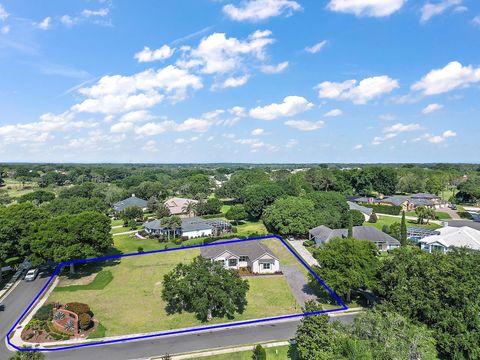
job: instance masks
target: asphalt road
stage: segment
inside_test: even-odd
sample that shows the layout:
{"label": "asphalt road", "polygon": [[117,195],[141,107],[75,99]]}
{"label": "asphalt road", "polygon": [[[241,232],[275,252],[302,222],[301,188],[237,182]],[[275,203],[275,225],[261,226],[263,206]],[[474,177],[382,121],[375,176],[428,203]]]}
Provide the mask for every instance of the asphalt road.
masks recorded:
{"label": "asphalt road", "polygon": [[[104,360],[120,360],[143,359],[154,356],[160,356],[167,353],[171,354],[203,350],[221,347],[226,347],[278,340],[286,340],[293,337],[300,320],[293,321],[259,325],[251,327],[245,327],[198,333],[173,336],[100,346],[89,347],[78,349],[45,353],[47,359],[67,360],[83,360],[87,359]],[[8,351],[5,345],[5,337],[8,331],[47,281],[49,277],[39,277],[34,282],[28,283],[22,281],[2,303],[5,307],[4,311],[0,311],[0,360],[8,360],[12,353]],[[334,318],[343,322],[350,322],[354,320],[355,313]]]}
{"label": "asphalt road", "polygon": [[7,349],[5,345],[5,336],[23,312],[43,287],[49,278],[50,274],[45,273],[39,275],[35,281],[31,282],[25,282],[23,279],[14,290],[5,298],[1,301],[0,306],[0,360],[7,360],[12,354]]}

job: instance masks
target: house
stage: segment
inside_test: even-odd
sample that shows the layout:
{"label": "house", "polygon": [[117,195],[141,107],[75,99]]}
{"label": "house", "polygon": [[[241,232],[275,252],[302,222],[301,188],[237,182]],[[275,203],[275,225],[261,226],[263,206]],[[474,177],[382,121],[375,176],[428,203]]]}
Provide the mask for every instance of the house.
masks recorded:
{"label": "house", "polygon": [[[392,250],[400,246],[400,242],[396,239],[374,227],[368,226],[355,226],[352,228],[353,232],[353,238],[361,240],[368,240],[374,243],[380,251],[385,251]],[[347,238],[348,234],[348,229],[331,229],[323,225],[321,225],[309,231],[309,239],[315,241],[317,247],[320,247],[331,239],[336,237]]]}
{"label": "house", "polygon": [[190,214],[192,213],[187,211],[187,208],[190,203],[195,204],[199,202],[196,200],[184,198],[178,198],[176,197],[166,200],[164,204],[168,209],[170,213],[170,215],[174,215],[182,217],[188,216],[192,215]]}
{"label": "house", "polygon": [[378,198],[370,197],[353,197],[349,198],[349,201],[359,204],[381,205],[392,206],[400,206],[405,211],[412,211],[419,206],[424,206],[436,209],[447,207],[448,203],[436,195],[425,193],[416,193],[418,194],[404,195],[380,196]]}
{"label": "house", "polygon": [[118,213],[130,207],[140,207],[144,212],[147,208],[147,201],[142,199],[135,196],[135,194],[132,194],[132,196],[116,203],[113,206],[113,212]]}
{"label": "house", "polygon": [[364,215],[365,221],[368,221],[373,212],[373,209],[371,208],[366,207],[350,201],[347,201],[347,203],[349,207],[350,210],[355,210],[359,211]]}
{"label": "house", "polygon": [[[259,274],[272,274],[280,271],[280,264],[279,260],[268,247],[255,240],[245,241],[218,245],[210,246],[205,246],[201,248],[201,256],[207,259],[221,263],[226,269],[233,269],[248,268],[252,273]],[[216,244],[215,242],[210,245]]]}
{"label": "house", "polygon": [[419,241],[421,249],[431,253],[437,251],[445,253],[454,248],[465,248],[473,250],[480,250],[480,231],[467,226],[461,227],[453,227],[447,226],[437,230],[440,234],[426,237]]}
{"label": "house", "polygon": [[465,227],[463,226],[469,227],[476,230],[480,231],[480,222],[478,222],[470,220],[448,220],[447,225],[450,227]]}
{"label": "house", "polygon": [[[231,226],[229,222],[222,220],[208,220],[198,217],[193,217],[189,218],[181,218],[181,227],[175,230],[175,236],[184,237],[191,239],[200,237],[217,236],[230,231],[231,230]],[[168,236],[168,232],[172,236],[172,229],[164,228],[161,223],[161,219],[157,219],[148,222],[144,224],[145,232],[151,235],[159,235]]]}

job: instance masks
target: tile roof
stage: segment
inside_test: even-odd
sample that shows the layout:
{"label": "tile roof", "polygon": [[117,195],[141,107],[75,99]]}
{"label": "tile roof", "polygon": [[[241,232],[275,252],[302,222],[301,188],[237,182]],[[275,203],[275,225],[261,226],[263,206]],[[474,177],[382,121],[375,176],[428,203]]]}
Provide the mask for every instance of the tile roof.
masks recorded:
{"label": "tile roof", "polygon": [[116,203],[113,206],[114,211],[118,211],[116,212],[122,211],[127,208],[136,206],[141,208],[143,209],[147,207],[147,201],[137,197],[133,194],[132,196]]}
{"label": "tile roof", "polygon": [[185,209],[188,205],[190,203],[198,203],[198,201],[193,199],[182,198],[178,198],[177,197],[166,200],[164,204],[169,210],[172,215],[182,214],[185,213]]}

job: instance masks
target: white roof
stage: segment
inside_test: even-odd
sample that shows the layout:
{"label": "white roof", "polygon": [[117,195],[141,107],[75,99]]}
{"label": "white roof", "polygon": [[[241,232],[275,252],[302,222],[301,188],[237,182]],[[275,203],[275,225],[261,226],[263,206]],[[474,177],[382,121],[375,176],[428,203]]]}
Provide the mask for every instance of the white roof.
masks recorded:
{"label": "white roof", "polygon": [[429,245],[434,243],[438,243],[448,248],[453,247],[462,248],[468,248],[474,250],[480,250],[480,231],[474,229],[466,226],[457,228],[458,227],[448,227],[448,226],[437,230],[441,234],[428,236],[419,241],[421,243]]}

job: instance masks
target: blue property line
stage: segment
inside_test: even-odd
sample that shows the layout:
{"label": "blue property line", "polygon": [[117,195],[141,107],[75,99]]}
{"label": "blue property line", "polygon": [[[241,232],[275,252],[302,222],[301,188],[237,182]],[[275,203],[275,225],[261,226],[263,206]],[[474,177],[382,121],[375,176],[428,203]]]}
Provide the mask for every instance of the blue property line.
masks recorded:
{"label": "blue property line", "polygon": [[[124,342],[135,340],[139,340],[178,334],[192,333],[200,331],[217,329],[273,321],[316,315],[347,310],[348,308],[345,304],[304,261],[280,236],[266,236],[262,237],[234,240],[214,242],[209,244],[193,245],[183,247],[143,252],[108,256],[103,257],[65,262],[60,263],[50,278],[20,317],[12,327],[7,334],[7,341],[10,346],[20,351],[49,352],[68,350],[79,348]],[[92,342],[84,344],[45,349],[25,348],[20,348],[10,342],[10,336],[21,321],[48,287],[54,278],[60,271],[62,267],[67,265],[114,259],[174,251],[218,245],[262,240],[273,238],[280,240],[283,244],[301,263],[332,296],[342,307],[335,309],[323,310],[314,312],[288,315],[259,319],[236,322],[179,330],[126,338],[103,341]]]}

